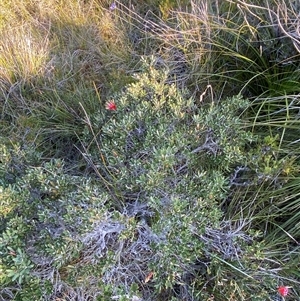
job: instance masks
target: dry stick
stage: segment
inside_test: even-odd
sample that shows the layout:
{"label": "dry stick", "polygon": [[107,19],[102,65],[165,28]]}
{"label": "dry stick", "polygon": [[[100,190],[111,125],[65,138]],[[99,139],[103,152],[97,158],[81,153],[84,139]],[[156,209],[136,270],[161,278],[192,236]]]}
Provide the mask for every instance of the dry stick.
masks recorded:
{"label": "dry stick", "polygon": [[279,28],[281,29],[283,33],[291,39],[292,39],[293,44],[297,51],[300,53],[300,48],[299,44],[300,44],[299,40],[299,36],[295,37],[292,34],[287,32],[283,27],[280,21],[279,14],[279,8],[278,6],[277,15],[277,19]]}

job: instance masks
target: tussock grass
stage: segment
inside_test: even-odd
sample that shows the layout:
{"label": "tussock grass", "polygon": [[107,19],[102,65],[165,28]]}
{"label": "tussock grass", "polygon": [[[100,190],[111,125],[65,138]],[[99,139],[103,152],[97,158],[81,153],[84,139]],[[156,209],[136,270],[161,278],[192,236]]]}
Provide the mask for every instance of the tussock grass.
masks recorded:
{"label": "tussock grass", "polygon": [[11,84],[20,81],[24,82],[36,77],[40,76],[47,66],[49,47],[48,31],[39,31],[31,27],[27,27],[26,25],[10,28],[10,29],[1,34],[1,43],[2,47],[1,56],[1,77],[3,81]]}

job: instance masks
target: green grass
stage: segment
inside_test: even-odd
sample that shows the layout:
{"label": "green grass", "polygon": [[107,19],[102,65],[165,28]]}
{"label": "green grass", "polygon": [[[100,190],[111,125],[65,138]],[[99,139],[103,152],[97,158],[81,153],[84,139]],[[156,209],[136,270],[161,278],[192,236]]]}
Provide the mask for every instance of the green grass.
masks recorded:
{"label": "green grass", "polygon": [[[275,293],[278,285],[292,286],[287,300],[299,300],[299,251],[299,176],[300,160],[299,137],[299,61],[298,4],[292,0],[236,1],[225,0],[203,1],[115,1],[115,9],[110,9],[111,1],[48,1],[5,1],[0,3],[0,209],[0,299],[11,300],[147,300],[266,300],[269,293]],[[115,102],[117,111],[106,110],[106,103]]]}

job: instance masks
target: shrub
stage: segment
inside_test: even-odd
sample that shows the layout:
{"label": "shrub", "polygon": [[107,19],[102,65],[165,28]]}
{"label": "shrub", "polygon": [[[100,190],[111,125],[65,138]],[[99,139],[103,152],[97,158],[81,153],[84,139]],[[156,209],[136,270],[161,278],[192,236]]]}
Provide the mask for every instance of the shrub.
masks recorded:
{"label": "shrub", "polygon": [[0,237],[0,251],[1,255],[0,264],[1,271],[0,286],[8,289],[1,291],[1,296],[14,296],[15,300],[46,300],[57,289],[54,277],[61,267],[78,256],[81,246],[79,237],[89,229],[96,215],[99,219],[106,210],[104,204],[107,200],[107,196],[99,192],[98,188],[87,180],[66,174],[63,163],[59,160],[45,161],[41,162],[37,153],[25,148],[21,148],[16,145],[3,143],[0,167],[2,181],[0,186],[1,192],[0,202],[1,206],[0,217],[1,222]]}
{"label": "shrub", "polygon": [[[155,59],[151,58],[149,63],[145,58],[143,71],[135,76],[136,81],[110,100],[114,107],[108,106],[89,118],[87,127],[84,133],[83,152],[89,154],[87,159],[103,182],[107,183],[107,190],[115,196],[115,207],[120,213],[119,220],[125,219],[123,224],[124,230],[116,230],[111,247],[118,256],[110,255],[109,264],[103,266],[103,278],[113,282],[113,287],[123,287],[125,294],[130,294],[132,285],[146,286],[143,297],[156,296],[157,300],[174,298],[192,300],[200,296],[208,298],[217,285],[217,279],[227,279],[232,285],[243,286],[245,279],[254,287],[259,277],[256,264],[264,266],[261,256],[260,234],[246,230],[248,222],[236,220],[226,220],[221,206],[229,197],[235,187],[230,179],[234,177],[237,183],[242,175],[237,175],[236,169],[241,166],[250,168],[252,177],[252,185],[257,185],[254,179],[266,171],[258,171],[255,164],[256,160],[263,160],[258,149],[256,158],[248,149],[255,145],[259,150],[260,141],[246,129],[246,124],[241,117],[248,105],[248,101],[238,96],[205,105],[187,97],[188,93],[178,90],[175,85],[168,82],[168,72],[155,68]],[[232,287],[222,288],[222,296],[228,300],[234,295],[238,300],[252,293],[245,286],[242,293],[238,289],[231,293]],[[153,275],[153,280],[144,284],[148,274]],[[267,292],[260,292],[262,296],[257,299],[265,297]],[[97,261],[102,263],[106,260],[102,258]],[[106,245],[106,253],[111,248]],[[240,282],[234,277],[240,277]]]}

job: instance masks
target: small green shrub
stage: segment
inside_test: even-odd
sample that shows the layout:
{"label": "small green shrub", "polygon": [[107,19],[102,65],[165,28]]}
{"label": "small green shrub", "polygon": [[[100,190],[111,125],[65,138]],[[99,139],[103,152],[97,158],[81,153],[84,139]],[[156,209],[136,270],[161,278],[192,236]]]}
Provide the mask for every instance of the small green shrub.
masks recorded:
{"label": "small green shrub", "polygon": [[[0,164],[0,168],[2,176],[0,203],[1,207],[0,216],[1,223],[0,234],[0,252],[1,256],[0,263],[1,272],[0,283],[1,288],[15,285],[17,289],[10,291],[16,300],[46,300],[56,288],[53,276],[64,265],[78,257],[81,249],[80,236],[92,227],[95,217],[100,218],[106,211],[104,204],[108,197],[100,192],[98,188],[87,180],[66,174],[62,160],[54,160],[47,162],[39,162],[39,155],[16,145],[2,143],[2,158]],[[35,157],[34,165],[30,164]]]}
{"label": "small green shrub", "polygon": [[[110,248],[119,255],[110,257],[109,263],[103,266],[104,279],[116,287],[123,287],[128,295],[132,283],[141,285],[148,273],[153,272],[153,279],[148,285],[152,297],[156,296],[157,300],[176,298],[195,298],[206,296],[207,300],[216,288],[218,282],[212,279],[226,279],[234,286],[241,287],[246,278],[254,287],[258,280],[257,265],[266,265],[261,258],[260,236],[247,230],[247,224],[237,220],[226,220],[221,206],[229,197],[241,177],[236,171],[240,166],[251,170],[251,177],[245,176],[253,185],[257,185],[254,179],[262,174],[268,174],[269,170],[258,170],[256,160],[265,160],[260,153],[260,141],[247,130],[247,125],[241,118],[249,103],[241,95],[205,105],[196,102],[173,84],[168,84],[168,72],[155,68],[155,60],[144,61],[143,71],[136,75],[136,82],[131,84],[121,93],[108,101],[117,105],[111,111],[102,109],[97,113],[89,117],[88,126],[84,131],[83,148],[84,153],[89,153],[88,162],[92,163],[97,176],[109,183],[108,192],[113,192],[119,201],[114,205],[121,214],[117,220],[123,220],[122,227],[115,231],[118,236]],[[242,294],[238,288],[234,293],[237,299],[251,295],[246,286]],[[229,301],[231,288],[223,287],[222,293]],[[248,150],[255,145],[258,157]],[[131,252],[138,249],[142,253],[134,256]],[[121,278],[115,270],[125,273]],[[275,164],[276,159],[268,158]],[[240,277],[241,281],[235,281],[236,277]],[[275,177],[270,177],[270,183]]]}

